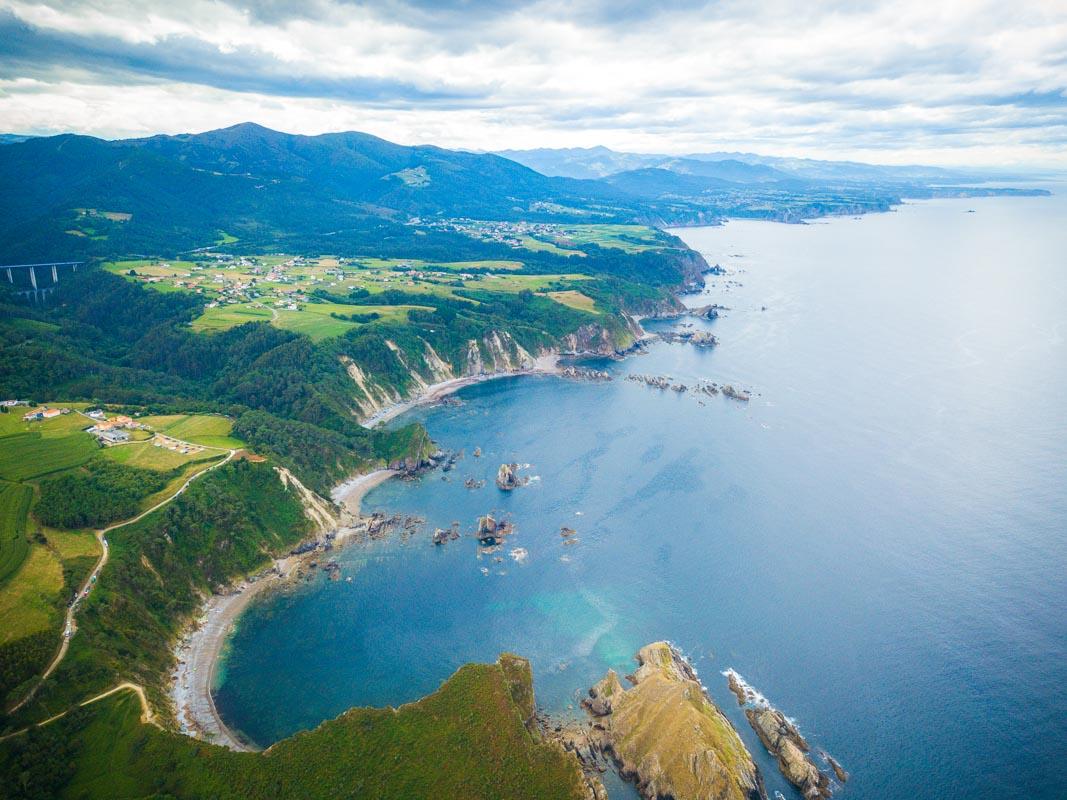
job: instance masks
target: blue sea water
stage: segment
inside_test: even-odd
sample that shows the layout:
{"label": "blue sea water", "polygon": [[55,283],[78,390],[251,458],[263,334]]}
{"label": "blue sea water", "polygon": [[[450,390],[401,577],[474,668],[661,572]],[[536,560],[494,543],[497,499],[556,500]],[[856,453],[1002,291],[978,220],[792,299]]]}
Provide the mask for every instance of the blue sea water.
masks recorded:
{"label": "blue sea water", "polygon": [[[397,705],[431,692],[460,665],[515,650],[532,660],[540,705],[565,712],[609,666],[627,672],[640,645],[665,637],[683,648],[752,751],[771,789],[795,797],[747,724],[719,672],[732,666],[794,720],[813,744],[833,754],[853,775],[841,797],[1057,798],[1067,794],[1067,201],[1059,193],[1055,197],[916,202],[889,214],[795,226],[755,222],[677,231],[690,245],[729,269],[689,303],[729,306],[709,327],[722,343],[711,351],[665,342],[608,367],[616,380],[602,385],[547,378],[504,379],[465,389],[461,405],[412,411],[442,446],[466,452],[447,482],[434,472],[415,482],[389,482],[368,495],[364,509],[424,515],[428,529],[418,536],[350,547],[338,556],[350,581],[319,581],[254,605],[235,633],[215,699],[226,721],[264,745],[358,705]],[[467,531],[488,510],[508,515],[518,528],[497,564],[466,538],[433,548],[428,533],[457,519]],[[750,403],[663,392],[623,379],[637,372],[745,386],[755,393]],[[504,461],[528,464],[533,483],[507,495],[492,487],[495,470]],[[561,525],[577,529],[578,545],[562,545]],[[467,475],[489,481],[481,491],[463,488]],[[514,546],[529,551],[523,564],[507,555]],[[613,780],[612,797],[632,796]]]}

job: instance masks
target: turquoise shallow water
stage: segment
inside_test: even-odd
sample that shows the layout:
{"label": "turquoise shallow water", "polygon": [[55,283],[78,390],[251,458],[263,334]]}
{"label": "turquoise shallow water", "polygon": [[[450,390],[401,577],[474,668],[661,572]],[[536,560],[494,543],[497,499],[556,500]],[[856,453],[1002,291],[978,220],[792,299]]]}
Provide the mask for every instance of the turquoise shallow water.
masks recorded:
{"label": "turquoise shallow water", "polygon": [[[423,535],[349,548],[338,556],[352,582],[317,582],[256,604],[235,633],[216,700],[225,719],[264,745],[357,705],[396,705],[433,691],[458,665],[513,650],[532,659],[540,705],[565,711],[609,666],[628,671],[640,644],[667,637],[689,654],[715,699],[733,719],[773,788],[794,797],[743,718],[719,673],[732,666],[796,721],[812,742],[837,757],[853,775],[843,797],[1063,798],[1067,763],[1067,202],[1058,197],[938,201],[905,206],[896,213],[801,226],[748,222],[679,232],[689,244],[731,269],[691,303],[721,302],[732,310],[708,326],[722,341],[712,352],[667,343],[609,367],[617,379],[606,385],[541,378],[506,379],[464,389],[461,406],[413,411],[442,446],[467,452],[446,483],[437,472],[413,483],[387,483],[369,495],[364,507],[427,516]],[[431,547],[428,531],[459,519],[467,529],[489,509],[508,514],[518,527],[511,546],[528,550],[526,563],[479,558],[473,539]],[[633,371],[741,384],[759,393],[749,404],[664,393],[621,379]],[[534,483],[505,496],[491,485],[501,461],[528,463]],[[559,526],[577,528],[579,544],[562,547]],[[489,479],[482,491],[463,488],[466,476]]]}

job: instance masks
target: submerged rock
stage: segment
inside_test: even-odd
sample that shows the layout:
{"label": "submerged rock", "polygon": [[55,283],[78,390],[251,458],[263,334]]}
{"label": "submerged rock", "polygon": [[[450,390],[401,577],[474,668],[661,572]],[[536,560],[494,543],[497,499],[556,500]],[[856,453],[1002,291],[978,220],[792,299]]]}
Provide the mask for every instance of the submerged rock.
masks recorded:
{"label": "submerged rock", "polygon": [[721,388],[722,394],[727,397],[742,402],[748,402],[750,399],[750,395],[747,391],[736,389],[731,385],[727,384]]}
{"label": "submerged rock", "polygon": [[583,705],[596,717],[594,724],[603,730],[603,749],[612,755],[624,777],[635,782],[643,797],[653,800],[666,797],[678,800],[767,800],[760,773],[734,727],[705,693],[690,665],[665,641],[644,646],[636,656],[640,666],[630,679],[634,686],[626,690],[612,671],[590,691],[590,697]]}

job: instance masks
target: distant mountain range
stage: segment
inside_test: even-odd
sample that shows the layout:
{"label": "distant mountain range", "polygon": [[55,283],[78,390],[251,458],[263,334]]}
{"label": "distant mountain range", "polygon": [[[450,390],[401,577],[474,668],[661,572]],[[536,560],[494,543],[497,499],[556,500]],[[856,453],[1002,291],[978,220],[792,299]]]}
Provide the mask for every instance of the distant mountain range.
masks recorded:
{"label": "distant mountain range", "polygon": [[576,148],[513,150],[495,151],[500,155],[525,165],[545,175],[585,179],[598,179],[628,171],[646,169],[663,169],[684,174],[704,175],[742,183],[791,179],[826,182],[972,183],[986,179],[982,174],[934,167],[874,165],[847,161],[833,161],[765,156],[748,153],[726,152],[699,153],[681,156],[619,152],[599,146],[588,148]]}
{"label": "distant mountain range", "polygon": [[731,216],[797,221],[828,214],[852,214],[886,210],[905,197],[926,197],[946,191],[931,184],[960,184],[966,176],[937,169],[886,167],[729,154],[680,157],[616,153],[607,149],[510,151],[503,155],[399,145],[368,134],[352,132],[305,136],[278,132],[250,123],[204,133],[110,141],[72,134],[38,138],[4,135],[0,149],[0,263],[30,259],[59,259],[126,254],[164,255],[222,244],[233,249],[305,252],[400,253],[410,257],[436,246],[439,257],[472,247],[468,238],[442,235],[440,221],[455,218],[543,222],[642,223],[663,226],[713,223]]}

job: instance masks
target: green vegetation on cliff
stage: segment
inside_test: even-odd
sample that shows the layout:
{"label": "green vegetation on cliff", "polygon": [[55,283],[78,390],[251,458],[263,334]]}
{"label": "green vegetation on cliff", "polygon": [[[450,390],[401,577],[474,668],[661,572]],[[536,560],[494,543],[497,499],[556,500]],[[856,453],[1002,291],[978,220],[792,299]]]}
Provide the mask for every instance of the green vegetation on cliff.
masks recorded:
{"label": "green vegetation on cliff", "polygon": [[462,667],[433,694],[398,709],[353,709],[313,730],[279,742],[266,753],[239,753],[142,724],[140,707],[133,693],[120,693],[83,708],[47,726],[0,744],[0,780],[13,798],[129,798],[140,797],[215,798],[219,800],[272,800],[287,797],[329,800],[340,797],[414,800],[418,798],[477,798],[571,800],[584,796],[577,762],[558,745],[542,741],[526,726],[534,698],[528,663],[514,656],[504,656],[495,664],[472,664]]}

